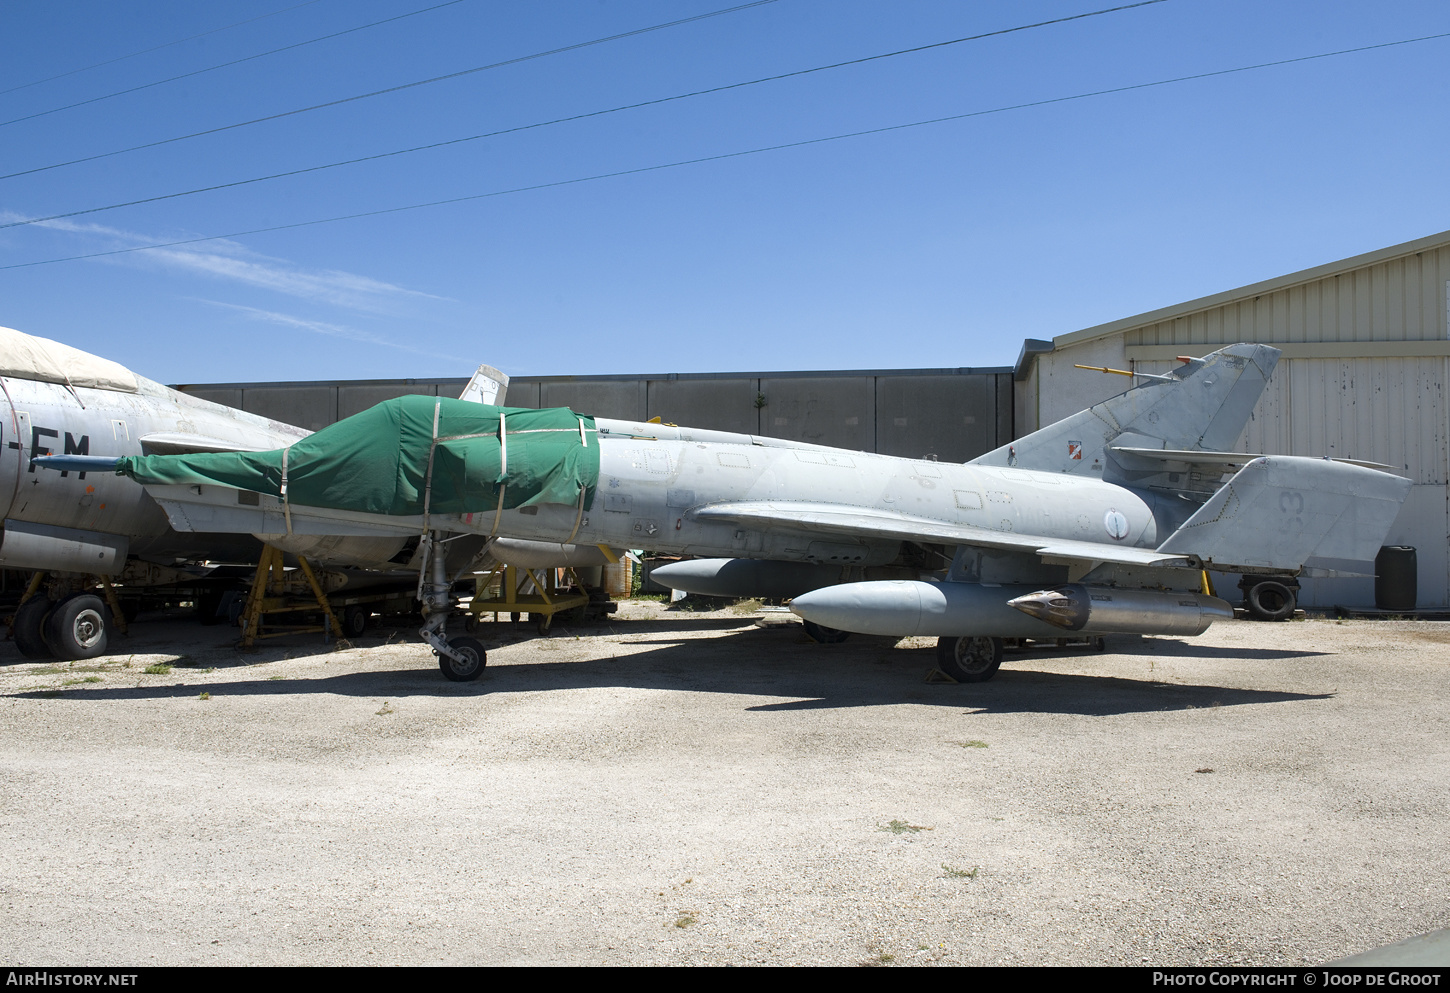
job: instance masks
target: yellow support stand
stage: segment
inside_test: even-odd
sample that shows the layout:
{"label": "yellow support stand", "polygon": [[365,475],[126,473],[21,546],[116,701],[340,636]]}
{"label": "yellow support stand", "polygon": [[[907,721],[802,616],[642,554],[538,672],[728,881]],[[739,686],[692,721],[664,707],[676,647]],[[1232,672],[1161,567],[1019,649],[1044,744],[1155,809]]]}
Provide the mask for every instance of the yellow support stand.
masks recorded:
{"label": "yellow support stand", "polygon": [[[483,613],[492,612],[496,622],[500,613],[516,614],[527,612],[535,622],[540,634],[547,633],[555,614],[587,605],[590,601],[587,593],[568,593],[557,588],[558,569],[532,570],[498,564],[488,576],[476,581],[476,593],[468,608],[476,620],[480,620]],[[532,593],[519,593],[521,582],[518,574],[521,570],[536,590]],[[487,597],[482,594],[493,584],[494,578],[501,578],[499,596]],[[573,578],[576,589],[583,590],[584,585],[572,568],[564,570]]]}
{"label": "yellow support stand", "polygon": [[314,611],[320,608],[326,618],[331,631],[341,645],[351,648],[351,644],[342,634],[342,629],[313,571],[304,558],[297,556],[300,569],[313,595],[313,602],[300,601],[295,595],[297,584],[286,574],[281,550],[265,544],[243,612],[243,632],[239,647],[243,651],[253,650],[257,639],[301,633],[327,632],[329,628],[321,625],[290,625],[264,633],[262,629],[264,618],[272,615]]}

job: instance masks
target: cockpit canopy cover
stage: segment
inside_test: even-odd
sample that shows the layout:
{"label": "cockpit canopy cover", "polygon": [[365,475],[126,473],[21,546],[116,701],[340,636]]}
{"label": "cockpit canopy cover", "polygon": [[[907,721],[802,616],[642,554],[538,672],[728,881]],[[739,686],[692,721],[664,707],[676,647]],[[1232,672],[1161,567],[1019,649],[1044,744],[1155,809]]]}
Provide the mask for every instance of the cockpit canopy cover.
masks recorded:
{"label": "cockpit canopy cover", "polygon": [[120,460],[116,469],[144,485],[218,485],[284,497],[289,504],[397,516],[482,513],[505,509],[541,504],[577,505],[583,492],[585,508],[592,504],[599,473],[599,448],[594,419],[562,407],[541,409],[495,407],[450,398],[407,396],[384,402],[323,429],[280,451],[131,456]]}
{"label": "cockpit canopy cover", "polygon": [[51,340],[30,335],[13,329],[0,327],[0,376],[65,385],[75,388],[90,388],[132,393],[138,392],[137,377],[120,364]]}

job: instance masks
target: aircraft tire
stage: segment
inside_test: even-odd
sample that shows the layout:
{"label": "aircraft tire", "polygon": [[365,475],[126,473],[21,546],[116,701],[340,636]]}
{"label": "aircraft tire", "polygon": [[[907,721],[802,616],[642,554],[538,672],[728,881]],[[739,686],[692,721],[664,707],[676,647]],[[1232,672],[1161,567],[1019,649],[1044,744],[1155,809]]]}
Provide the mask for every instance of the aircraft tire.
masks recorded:
{"label": "aircraft tire", "polygon": [[1294,592],[1285,584],[1271,580],[1257,583],[1247,590],[1245,600],[1249,613],[1256,619],[1267,621],[1282,621],[1292,616],[1297,605]]}
{"label": "aircraft tire", "polygon": [[109,631],[108,608],[102,599],[94,594],[82,593],[65,598],[52,609],[41,629],[44,640],[55,658],[64,661],[91,659],[104,654],[107,648]]}
{"label": "aircraft tire", "polygon": [[806,634],[814,641],[821,644],[836,644],[844,641],[850,636],[850,632],[826,627],[807,620],[803,624]]}
{"label": "aircraft tire", "polygon": [[939,668],[959,682],[975,683],[988,681],[997,673],[1002,661],[1003,648],[1002,639],[982,636],[970,637],[939,637],[936,650]]}
{"label": "aircraft tire", "polygon": [[482,644],[475,639],[466,636],[450,639],[448,645],[470,660],[471,664],[462,665],[444,654],[438,654],[440,667],[445,677],[450,681],[459,682],[475,681],[486,668],[486,653]]}
{"label": "aircraft tire", "polygon": [[27,659],[42,660],[54,658],[52,651],[45,641],[43,635],[44,624],[50,611],[54,605],[50,599],[42,594],[34,596],[18,607],[13,621],[14,639],[16,646]]}

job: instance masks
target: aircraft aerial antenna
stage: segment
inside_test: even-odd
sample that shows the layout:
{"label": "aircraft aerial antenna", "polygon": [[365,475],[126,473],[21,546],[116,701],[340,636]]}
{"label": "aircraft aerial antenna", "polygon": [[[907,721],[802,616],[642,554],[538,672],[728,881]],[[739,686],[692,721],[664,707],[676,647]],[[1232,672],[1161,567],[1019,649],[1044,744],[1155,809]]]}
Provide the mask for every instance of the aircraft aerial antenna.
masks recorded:
{"label": "aircraft aerial antenna", "polygon": [[65,379],[65,384],[67,388],[83,409],[86,409],[84,404],[75,388],[71,382],[69,375],[63,371],[62,374]]}
{"label": "aircraft aerial antenna", "polygon": [[1134,371],[1114,369],[1109,367],[1100,367],[1078,364],[1074,364],[1075,368],[1106,373],[1115,374],[1138,378],[1169,382],[1179,382],[1176,377],[1166,375],[1148,374]]}

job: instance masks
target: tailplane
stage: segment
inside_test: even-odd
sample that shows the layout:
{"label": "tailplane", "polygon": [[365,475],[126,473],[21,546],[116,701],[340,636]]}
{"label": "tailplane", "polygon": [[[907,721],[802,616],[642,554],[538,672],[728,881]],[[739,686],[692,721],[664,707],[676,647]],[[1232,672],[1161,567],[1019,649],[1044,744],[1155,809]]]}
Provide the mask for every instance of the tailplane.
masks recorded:
{"label": "tailplane", "polygon": [[1248,463],[1158,547],[1161,552],[1195,556],[1208,568],[1234,572],[1263,571],[1297,573],[1310,558],[1327,563],[1362,563],[1375,558],[1411,487],[1410,480],[1381,471],[1329,460],[1285,456],[1259,457]]}

